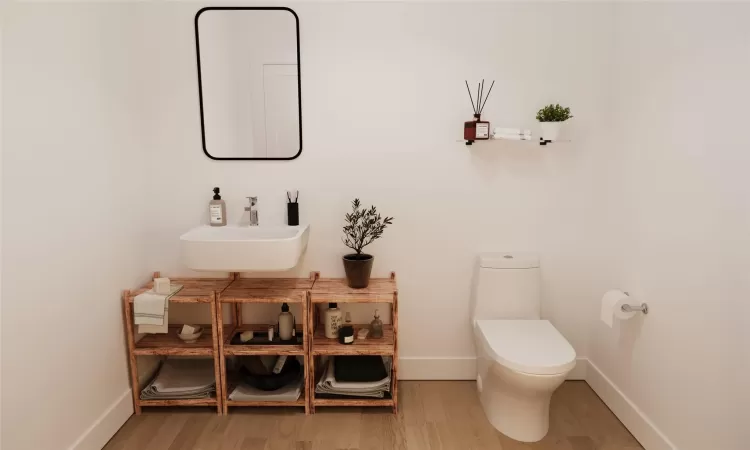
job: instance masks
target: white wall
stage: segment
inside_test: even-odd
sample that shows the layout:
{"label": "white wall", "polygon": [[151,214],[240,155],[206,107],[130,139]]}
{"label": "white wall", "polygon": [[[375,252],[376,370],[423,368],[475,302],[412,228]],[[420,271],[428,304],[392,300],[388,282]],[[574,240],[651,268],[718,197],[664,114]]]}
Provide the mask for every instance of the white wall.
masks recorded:
{"label": "white wall", "polygon": [[[152,167],[172,167],[170,182],[155,184],[151,192],[150,269],[171,273],[189,273],[180,263],[177,236],[205,219],[212,186],[221,186],[231,224],[240,221],[246,195],[259,195],[260,224],[285,223],[285,190],[300,189],[301,220],[312,225],[309,249],[295,273],[303,277],[311,270],[320,270],[324,276],[343,276],[340,258],[347,250],[340,241],[343,216],[355,196],[396,218],[382,240],[367,249],[376,255],[375,274],[382,276],[395,269],[399,277],[403,357],[448,358],[474,356],[468,313],[468,298],[473,257],[482,250],[535,250],[543,254],[545,313],[584,356],[586,352],[585,312],[594,294],[585,283],[591,263],[581,249],[592,214],[591,153],[602,145],[600,131],[606,107],[602,55],[606,53],[607,7],[592,5],[480,5],[469,9],[451,4],[345,4],[290,5],[300,16],[302,61],[303,153],[294,162],[217,162],[207,159],[200,150],[193,35],[189,26],[197,8],[193,5],[160,5],[149,12],[154,24],[143,29],[148,40],[161,43],[149,55],[153,75],[145,95],[152,98],[153,148],[149,154]],[[521,144],[487,143],[468,148],[460,141],[464,121],[472,117],[464,80],[497,79],[485,115],[495,125],[534,127],[536,108],[552,101],[570,104],[577,117],[570,131],[575,143],[543,148]],[[178,311],[169,317],[182,320]]]}
{"label": "white wall", "polygon": [[[750,364],[750,283],[747,275],[750,268],[750,184],[746,181],[750,162],[747,106],[750,102],[750,30],[747,26],[750,5],[642,5],[619,5],[616,10],[615,49],[617,60],[613,68],[614,124],[612,144],[601,148],[602,226],[602,289],[615,287],[628,290],[636,300],[649,303],[649,316],[634,319],[613,330],[593,319],[588,353],[591,361],[679,450],[737,450],[747,448],[750,392],[747,375]],[[636,421],[625,421],[649,449],[669,448],[669,444],[640,429]]]}
{"label": "white wall", "polygon": [[123,6],[94,7],[83,5],[27,5],[12,6],[3,16],[3,132],[2,321],[2,447],[9,449],[63,449],[76,444],[78,449],[99,449],[132,412],[126,363],[120,290],[140,284],[148,275],[145,256],[147,184],[146,155],[142,140],[143,126],[137,115],[142,94],[133,85],[139,74],[138,47],[137,10]]}

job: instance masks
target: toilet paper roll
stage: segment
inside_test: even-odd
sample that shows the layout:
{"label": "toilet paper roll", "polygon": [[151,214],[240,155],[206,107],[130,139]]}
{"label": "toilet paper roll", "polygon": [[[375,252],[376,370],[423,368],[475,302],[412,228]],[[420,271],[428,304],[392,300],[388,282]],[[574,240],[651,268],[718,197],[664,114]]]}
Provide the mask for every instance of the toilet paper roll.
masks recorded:
{"label": "toilet paper roll", "polygon": [[626,312],[621,310],[623,305],[629,303],[630,298],[627,294],[619,290],[611,290],[606,292],[602,298],[601,313],[601,319],[607,326],[612,327],[615,319],[625,320],[629,319],[635,315],[635,311]]}

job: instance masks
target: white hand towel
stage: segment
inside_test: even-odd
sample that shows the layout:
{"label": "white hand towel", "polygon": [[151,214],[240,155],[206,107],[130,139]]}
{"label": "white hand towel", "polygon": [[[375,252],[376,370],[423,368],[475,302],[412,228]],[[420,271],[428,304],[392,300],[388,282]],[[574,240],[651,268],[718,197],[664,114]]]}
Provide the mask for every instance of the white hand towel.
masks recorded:
{"label": "white hand towel", "polygon": [[138,325],[138,333],[167,333],[168,329],[168,313],[169,299],[183,288],[181,285],[172,285],[169,294],[156,294],[153,290],[147,291],[135,297],[134,302],[134,323]]}
{"label": "white hand towel", "polygon": [[168,327],[169,323],[168,318],[168,311],[169,303],[168,300],[165,304],[165,309],[163,312],[163,323],[159,325],[149,324],[138,324],[138,333],[144,334],[148,333],[155,334],[164,334],[168,333]]}

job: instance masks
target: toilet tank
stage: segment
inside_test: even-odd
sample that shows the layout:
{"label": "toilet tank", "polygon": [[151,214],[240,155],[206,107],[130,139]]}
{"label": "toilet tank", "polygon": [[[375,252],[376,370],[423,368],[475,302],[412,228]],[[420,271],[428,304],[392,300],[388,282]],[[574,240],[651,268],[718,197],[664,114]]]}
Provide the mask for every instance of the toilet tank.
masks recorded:
{"label": "toilet tank", "polygon": [[523,253],[506,252],[502,253],[481,253],[478,257],[475,265],[470,303],[472,322],[481,319],[540,319],[541,313],[541,286],[539,258],[537,254],[531,253]]}

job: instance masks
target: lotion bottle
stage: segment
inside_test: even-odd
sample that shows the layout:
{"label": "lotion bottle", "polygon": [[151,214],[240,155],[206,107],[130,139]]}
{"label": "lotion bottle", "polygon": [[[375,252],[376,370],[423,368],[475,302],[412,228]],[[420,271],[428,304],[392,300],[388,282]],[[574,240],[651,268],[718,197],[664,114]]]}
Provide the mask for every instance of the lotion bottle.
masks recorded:
{"label": "lotion bottle", "polygon": [[209,204],[209,209],[210,225],[218,227],[221,226],[226,226],[227,222],[226,215],[226,206],[225,201],[221,199],[219,186],[213,189],[214,194],[213,198]]}
{"label": "lotion bottle", "polygon": [[291,340],[293,336],[294,322],[294,317],[289,311],[289,307],[287,303],[283,303],[281,309],[282,312],[280,313],[278,318],[279,338],[284,341]]}
{"label": "lotion bottle", "polygon": [[329,303],[329,308],[325,311],[324,316],[324,330],[326,338],[333,339],[338,338],[338,331],[341,326],[342,318],[342,314],[341,310],[337,308],[337,303]]}

